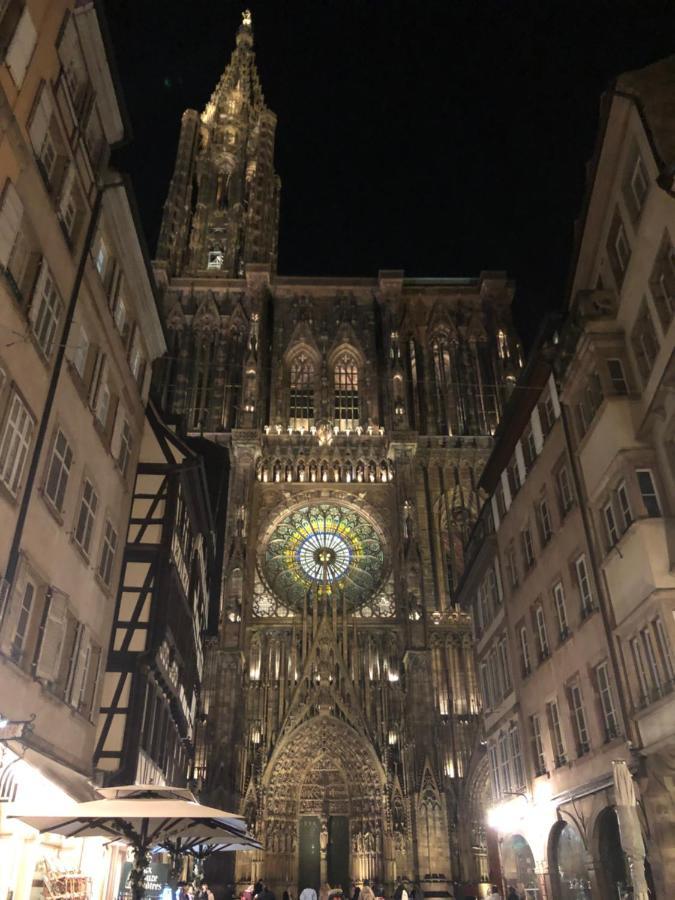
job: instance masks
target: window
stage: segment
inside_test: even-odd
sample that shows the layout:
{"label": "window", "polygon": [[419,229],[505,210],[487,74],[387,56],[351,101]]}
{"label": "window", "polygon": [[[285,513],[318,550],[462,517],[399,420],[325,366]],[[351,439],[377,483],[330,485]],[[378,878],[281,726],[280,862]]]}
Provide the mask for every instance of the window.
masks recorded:
{"label": "window", "polygon": [[109,253],[107,245],[103,237],[100,234],[94,250],[94,260],[97,271],[103,280],[106,274],[109,258]]}
{"label": "window", "polygon": [[133,337],[129,354],[129,362],[132,374],[140,389],[142,385],[145,367],[145,358],[138,328],[135,328]]}
{"label": "window", "polygon": [[88,555],[90,547],[93,528],[95,520],[98,503],[98,497],[91,482],[86,478],[83,485],[81,501],[74,534],[74,539],[86,554]]}
{"label": "window", "polygon": [[603,512],[608,541],[609,549],[618,543],[619,538],[619,534],[617,526],[612,502],[611,501],[603,507]]}
{"label": "window", "polygon": [[621,482],[617,489],[617,499],[621,515],[622,523],[624,532],[629,528],[633,520],[633,519],[625,482]]}
{"label": "window", "polygon": [[675,673],[670,648],[670,642],[665,627],[661,618],[657,617],[653,623],[662,664],[669,686],[672,687],[675,680]]}
{"label": "window", "polygon": [[77,183],[76,166],[72,161],[66,169],[59,200],[58,214],[67,238],[72,243],[76,235],[81,217],[82,202]]}
{"label": "window", "polygon": [[542,538],[543,543],[547,544],[550,540],[552,536],[552,529],[550,513],[547,502],[544,498],[539,505],[540,518]]}
{"label": "window", "polygon": [[661,508],[651,472],[649,469],[637,469],[636,474],[644,508],[648,517],[662,517]]}
{"label": "window", "polygon": [[335,424],[342,430],[350,429],[358,423],[359,417],[359,399],[358,368],[354,359],[349,353],[342,353],[336,363],[334,373],[335,401]]}
{"label": "window", "polygon": [[525,569],[531,569],[535,562],[535,560],[532,539],[529,527],[525,527],[521,532],[521,539]]}
{"label": "window", "polygon": [[534,463],[537,456],[533,429],[529,427],[523,440],[523,454],[527,470],[529,471]]}
{"label": "window", "polygon": [[560,638],[562,642],[569,636],[569,629],[566,611],[563,583],[559,582],[554,585],[553,591],[554,603],[558,622]]}
{"label": "window", "polygon": [[557,699],[547,704],[547,709],[549,720],[549,726],[556,767],[560,767],[566,763],[566,757],[558,706]]}
{"label": "window", "polygon": [[650,686],[657,697],[661,695],[662,680],[656,654],[651,630],[648,626],[640,631],[644,652],[644,656],[650,681]]}
{"label": "window", "polygon": [[638,637],[634,637],[630,642],[631,650],[639,688],[639,693],[638,706],[644,706],[649,700],[649,687],[647,679],[647,673],[642,648]]}
{"label": "window", "polygon": [[632,221],[636,223],[639,218],[643,208],[649,188],[647,173],[637,147],[635,147],[632,154],[627,168],[623,186],[623,196]]}
{"label": "window", "polygon": [[519,632],[520,642],[521,664],[523,677],[528,677],[531,673],[531,664],[528,641],[528,635],[526,627],[522,626]]}
{"label": "window", "polygon": [[21,296],[29,253],[25,237],[22,233],[22,227],[24,212],[23,204],[12,182],[8,181],[3,192],[0,210],[0,262],[4,268],[14,291],[17,295]]}
{"label": "window", "polygon": [[660,348],[650,310],[646,299],[643,299],[631,333],[631,342],[641,376],[645,382],[648,380]]}
{"label": "window", "polygon": [[508,736],[505,732],[500,732],[498,740],[500,769],[500,779],[501,789],[503,793],[509,793],[512,789],[511,776],[509,760],[509,741]]}
{"label": "window", "polygon": [[492,707],[492,700],[490,692],[490,687],[488,677],[487,665],[485,663],[481,663],[480,668],[480,675],[481,687],[483,698],[483,702],[485,710],[490,710]]}
{"label": "window", "polygon": [[539,714],[535,714],[530,717],[530,723],[532,743],[533,757],[535,765],[535,772],[538,777],[546,773],[546,765],[543,747]]}
{"label": "window", "polygon": [[81,324],[73,322],[76,327],[71,328],[69,346],[71,361],[73,366],[82,380],[85,380],[86,368],[91,344],[85,328]]}
{"label": "window", "polygon": [[540,604],[535,607],[535,622],[537,634],[540,661],[545,660],[550,654],[547,632],[543,608]]}
{"label": "window", "polygon": [[73,458],[72,451],[62,431],[58,430],[55,440],[45,485],[45,494],[57,510],[62,511],[64,498]]}
{"label": "window", "polygon": [[606,661],[596,667],[595,672],[606,738],[608,741],[616,738],[619,734],[618,722],[615,710],[611,686],[608,665]]}
{"label": "window", "polygon": [[667,331],[675,315],[675,248],[667,231],[665,231],[662,240],[650,277],[650,287],[663,333]]}
{"label": "window", "polygon": [[47,185],[51,189],[56,190],[63,176],[65,167],[65,154],[59,151],[61,147],[54,117],[54,109],[51,91],[47,83],[43,82],[40,88],[36,103],[33,109],[28,129],[31,142],[41,173]]}
{"label": "window", "polygon": [[[37,34],[27,6],[23,4],[23,8],[8,46],[4,60],[17,87],[21,87],[36,44]],[[9,17],[14,10],[4,10],[5,4],[0,4],[0,10],[4,11],[5,17]],[[13,21],[2,22],[2,31],[7,26],[13,25],[16,20],[12,15]],[[19,4],[11,4],[15,7]]]}
{"label": "window", "polygon": [[620,395],[624,395],[628,394],[628,388],[624,372],[623,365],[620,359],[612,358],[607,360],[608,372],[614,393]]}
{"label": "window", "polygon": [[506,507],[503,484],[500,480],[495,491],[495,496],[496,498],[499,515],[502,519],[506,514]]}
{"label": "window", "polygon": [[120,446],[118,458],[118,466],[123,475],[126,476],[132,452],[133,439],[131,429],[129,423],[125,420],[122,427],[120,439]]}
{"label": "window", "polygon": [[290,370],[289,423],[293,429],[297,430],[301,428],[308,429],[314,421],[314,387],[315,371],[311,360],[306,353],[300,353],[292,362]]}
{"label": "window", "polygon": [[109,520],[105,522],[101,554],[98,571],[99,575],[106,585],[110,585],[115,556],[117,545],[117,534]]}
{"label": "window", "polygon": [[83,112],[90,93],[87,71],[82,54],[78,36],[72,15],[68,19],[63,31],[58,47],[58,54],[63,67],[63,72],[75,113],[79,117]]}
{"label": "window", "polygon": [[582,616],[586,616],[594,609],[593,599],[587,565],[585,555],[581,555],[575,562],[575,567],[578,586],[581,600]]}
{"label": "window", "polygon": [[18,662],[22,657],[26,640],[31,613],[35,596],[35,585],[31,582],[27,580],[21,598],[16,626],[12,641],[10,653],[13,660]]}
{"label": "window", "polygon": [[577,744],[577,750],[578,756],[582,756],[590,750],[590,744],[586,718],[581,691],[579,685],[572,685],[569,690],[569,699]]}
{"label": "window", "polygon": [[507,475],[511,491],[512,497],[516,495],[522,485],[520,476],[520,472],[515,455],[507,467]]}
{"label": "window", "polygon": [[509,733],[511,746],[511,755],[513,775],[516,789],[522,789],[525,783],[525,779],[524,772],[518,727],[514,725],[510,729]]}
{"label": "window", "polygon": [[561,508],[563,514],[569,511],[573,503],[573,495],[567,466],[562,466],[557,475],[557,479],[560,498]]}
{"label": "window", "polygon": [[501,680],[503,687],[503,696],[510,692],[512,686],[511,681],[508,653],[507,641],[504,636],[499,642],[498,646],[500,667]]}
{"label": "window", "polygon": [[54,348],[56,334],[62,311],[62,305],[47,264],[43,260],[33,295],[29,316],[38,345],[46,358],[50,357]]}
{"label": "window", "polygon": [[615,211],[611,227],[609,233],[606,247],[611,268],[618,288],[623,284],[623,280],[630,260],[631,250],[618,206]]}
{"label": "window", "polygon": [[127,336],[129,320],[125,301],[121,291],[117,295],[113,309],[113,316],[115,325],[120,335],[125,340]]}
{"label": "window", "polygon": [[500,772],[498,763],[497,750],[495,745],[491,744],[488,749],[490,764],[491,779],[493,792],[493,797],[496,801],[501,795]]}
{"label": "window", "polygon": [[85,129],[85,141],[90,158],[92,168],[97,169],[103,152],[104,144],[103,130],[96,105],[92,104]]}
{"label": "window", "polygon": [[107,377],[107,365],[104,372],[101,375],[99,386],[96,396],[95,411],[96,420],[104,429],[107,425],[110,408],[111,394],[109,383]]}
{"label": "window", "polygon": [[0,443],[0,480],[13,496],[17,496],[33,432],[34,420],[27,407],[16,392],[12,392],[9,403],[9,407]]}
{"label": "window", "polygon": [[508,580],[510,585],[513,589],[517,588],[519,583],[517,562],[515,549],[513,543],[510,543],[506,550],[506,557],[505,561]]}

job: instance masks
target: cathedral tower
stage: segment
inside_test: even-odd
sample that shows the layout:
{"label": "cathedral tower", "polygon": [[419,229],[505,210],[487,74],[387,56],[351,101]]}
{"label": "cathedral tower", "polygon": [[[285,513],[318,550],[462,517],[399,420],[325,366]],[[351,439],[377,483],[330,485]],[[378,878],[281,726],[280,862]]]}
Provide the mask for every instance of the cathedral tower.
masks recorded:
{"label": "cathedral tower", "polygon": [[205,270],[218,273],[225,277],[243,276],[245,263],[266,263],[274,270],[276,265],[280,182],[274,170],[274,147],[276,116],[266,107],[255,63],[251,14],[246,12],[237,34],[235,51],[202,115],[188,109],[183,115],[176,163],[164,211],[156,259],[166,261],[171,274],[195,273]]}
{"label": "cathedral tower", "polygon": [[251,18],[245,15],[233,57],[203,115],[185,113],[174,177],[169,191],[156,268],[170,350],[157,384],[164,407],[184,431],[220,447],[229,476],[222,548],[223,574],[217,625],[207,656],[205,726],[196,773],[212,803],[241,810],[266,849],[258,854],[238,854],[237,879],[244,884],[263,876],[276,889],[380,880],[391,892],[396,876],[464,878],[487,876],[481,791],[467,796],[467,783],[487,785],[487,770],[479,732],[479,707],[470,622],[454,603],[464,545],[479,508],[477,484],[521,357],[509,310],[514,289],[503,273],[483,273],[477,278],[407,279],[400,270],[353,278],[279,276],[275,271],[278,183],[272,167],[273,115],[265,108],[253,64]]}

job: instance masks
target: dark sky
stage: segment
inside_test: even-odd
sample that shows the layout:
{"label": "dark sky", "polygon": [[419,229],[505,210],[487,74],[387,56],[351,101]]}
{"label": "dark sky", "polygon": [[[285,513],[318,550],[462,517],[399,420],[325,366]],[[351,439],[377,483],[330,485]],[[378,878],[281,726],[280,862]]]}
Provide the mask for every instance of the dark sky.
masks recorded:
{"label": "dark sky", "polygon": [[[505,269],[517,283],[516,321],[527,338],[544,310],[560,305],[569,261],[573,223],[581,204],[585,163],[593,150],[600,94],[617,73],[646,64],[675,50],[675,0],[529,0],[251,0],[258,67],[267,104],[277,113],[276,166],[282,182],[279,273],[288,274],[374,276],[379,268],[402,268],[411,276],[476,275],[482,269]],[[149,246],[154,251],[162,208],[173,166],[181,112],[188,107],[202,110],[228,60],[245,3],[212,0],[106,0],[108,21],[133,134],[132,144],[117,154],[116,163],[132,175]]]}

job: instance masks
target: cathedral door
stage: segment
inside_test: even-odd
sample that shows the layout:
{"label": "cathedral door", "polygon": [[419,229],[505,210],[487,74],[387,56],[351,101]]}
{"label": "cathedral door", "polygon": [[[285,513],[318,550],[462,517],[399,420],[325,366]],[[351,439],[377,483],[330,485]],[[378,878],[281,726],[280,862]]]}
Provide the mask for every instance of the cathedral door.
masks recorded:
{"label": "cathedral door", "polygon": [[329,817],[328,827],[329,835],[327,866],[327,878],[331,887],[342,887],[348,897],[350,886],[350,852],[349,821],[347,816],[334,815]]}
{"label": "cathedral door", "polygon": [[299,822],[299,849],[298,890],[299,894],[305,887],[313,887],[318,893],[320,886],[320,820],[318,816],[301,816]]}

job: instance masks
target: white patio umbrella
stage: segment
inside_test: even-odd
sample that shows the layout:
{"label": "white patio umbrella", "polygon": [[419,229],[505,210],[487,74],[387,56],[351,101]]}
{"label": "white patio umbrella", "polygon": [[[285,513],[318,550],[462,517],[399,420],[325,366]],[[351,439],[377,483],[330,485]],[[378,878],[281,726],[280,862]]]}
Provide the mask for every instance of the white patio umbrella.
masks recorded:
{"label": "white patio umbrella", "polygon": [[245,822],[240,815],[198,803],[191,792],[185,789],[160,787],[153,785],[132,785],[99,790],[102,799],[69,805],[61,809],[53,810],[47,815],[30,810],[13,810],[9,815],[17,818],[41,832],[55,833],[68,837],[102,836],[129,843],[134,851],[134,866],[131,877],[133,896],[137,900],[143,897],[143,873],[152,850],[176,845],[179,840],[184,852],[189,852],[188,848],[209,844],[217,845],[222,850],[236,850],[254,849],[260,845],[253,837],[247,834]]}

